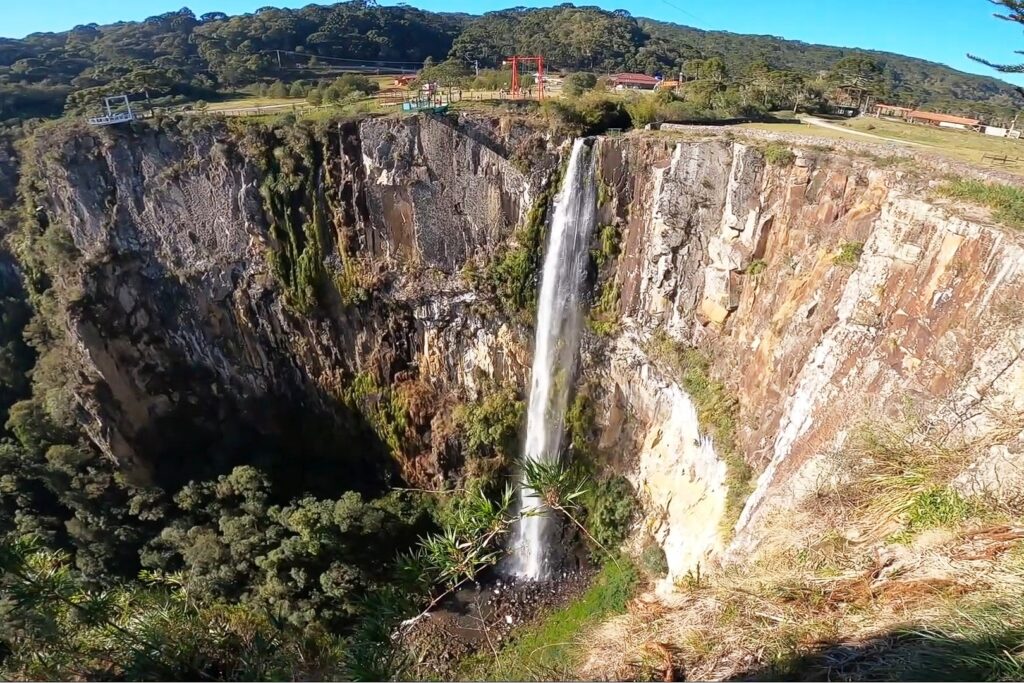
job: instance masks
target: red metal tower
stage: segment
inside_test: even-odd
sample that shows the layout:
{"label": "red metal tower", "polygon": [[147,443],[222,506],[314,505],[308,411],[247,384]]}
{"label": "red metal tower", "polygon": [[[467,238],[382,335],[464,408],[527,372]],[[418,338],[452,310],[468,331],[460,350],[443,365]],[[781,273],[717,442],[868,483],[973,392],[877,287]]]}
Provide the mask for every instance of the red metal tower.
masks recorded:
{"label": "red metal tower", "polygon": [[505,61],[511,65],[512,72],[511,85],[511,93],[512,97],[520,97],[522,94],[522,88],[520,82],[519,66],[524,63],[528,64],[535,63],[537,68],[537,90],[538,100],[543,100],[544,94],[544,60],[543,56],[521,56],[517,55],[510,57]]}

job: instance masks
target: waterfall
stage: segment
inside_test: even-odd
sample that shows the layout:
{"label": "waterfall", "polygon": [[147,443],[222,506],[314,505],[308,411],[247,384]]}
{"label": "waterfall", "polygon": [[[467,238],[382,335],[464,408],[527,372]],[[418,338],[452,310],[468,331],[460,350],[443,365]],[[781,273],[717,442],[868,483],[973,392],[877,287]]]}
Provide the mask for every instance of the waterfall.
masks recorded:
{"label": "waterfall", "polygon": [[[524,458],[541,463],[557,462],[560,456],[569,389],[578,351],[581,317],[581,291],[588,267],[590,237],[595,224],[597,186],[593,146],[583,139],[577,139],[574,143],[565,175],[558,195],[542,272],[528,408]],[[513,540],[511,565],[513,573],[525,578],[542,579],[548,572],[548,555],[550,520],[535,492],[525,485],[521,489],[521,510],[526,514],[520,518]]]}

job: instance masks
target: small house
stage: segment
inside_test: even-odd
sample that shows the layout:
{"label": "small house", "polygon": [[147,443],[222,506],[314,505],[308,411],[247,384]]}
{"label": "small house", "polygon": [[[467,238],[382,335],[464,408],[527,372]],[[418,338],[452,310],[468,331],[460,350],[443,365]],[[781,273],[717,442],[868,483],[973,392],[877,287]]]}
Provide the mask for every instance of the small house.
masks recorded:
{"label": "small house", "polygon": [[613,75],[610,80],[611,86],[616,89],[631,89],[652,90],[658,86],[659,79],[645,74],[631,73],[619,73]]}
{"label": "small house", "polygon": [[967,130],[979,130],[982,123],[980,120],[952,115],[929,112],[916,110],[912,110],[905,115],[908,122],[947,128],[953,128]]}
{"label": "small house", "polygon": [[907,114],[912,111],[912,108],[880,103],[876,103],[872,108],[874,115],[880,117],[891,117],[905,119]]}

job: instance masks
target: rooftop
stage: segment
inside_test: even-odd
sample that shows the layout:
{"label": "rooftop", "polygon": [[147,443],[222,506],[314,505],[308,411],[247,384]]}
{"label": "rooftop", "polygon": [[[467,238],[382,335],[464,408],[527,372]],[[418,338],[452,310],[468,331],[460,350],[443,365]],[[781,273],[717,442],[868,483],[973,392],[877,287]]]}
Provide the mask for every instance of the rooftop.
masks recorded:
{"label": "rooftop", "polygon": [[969,126],[975,126],[981,124],[980,120],[945,114],[916,110],[912,110],[906,114],[907,118],[914,119],[919,119],[929,121],[952,123]]}
{"label": "rooftop", "polygon": [[633,82],[653,85],[657,83],[658,79],[645,74],[633,73],[617,73],[612,76],[612,81],[623,82]]}

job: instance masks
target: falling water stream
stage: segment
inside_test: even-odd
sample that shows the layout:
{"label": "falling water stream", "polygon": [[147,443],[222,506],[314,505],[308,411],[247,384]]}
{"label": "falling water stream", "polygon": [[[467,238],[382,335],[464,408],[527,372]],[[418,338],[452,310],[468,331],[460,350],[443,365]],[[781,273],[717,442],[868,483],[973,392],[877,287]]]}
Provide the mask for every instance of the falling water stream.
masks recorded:
{"label": "falling water stream", "polygon": [[[596,220],[597,186],[593,145],[585,139],[577,139],[574,143],[565,175],[557,198],[542,272],[528,408],[524,458],[541,463],[557,462],[560,456],[569,389],[578,352],[580,328],[582,320],[581,295],[588,265],[590,237]],[[513,538],[511,568],[513,573],[523,578],[544,579],[550,570],[551,519],[534,491],[525,485],[521,489],[521,508],[523,513]]]}

